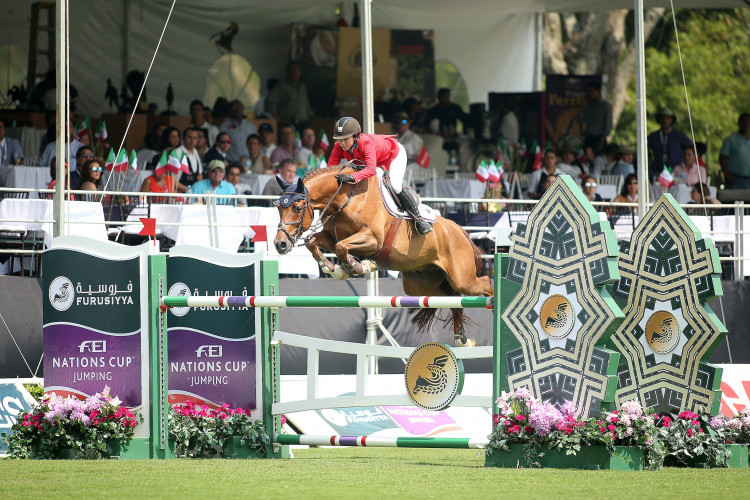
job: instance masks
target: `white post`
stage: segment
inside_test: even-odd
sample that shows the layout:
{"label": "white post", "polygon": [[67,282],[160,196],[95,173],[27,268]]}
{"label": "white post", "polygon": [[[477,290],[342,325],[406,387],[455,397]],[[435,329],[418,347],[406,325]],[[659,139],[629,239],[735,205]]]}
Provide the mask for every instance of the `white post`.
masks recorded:
{"label": "white post", "polygon": [[362,100],[363,112],[362,129],[364,133],[374,133],[374,100],[373,77],[372,38],[371,0],[361,0],[360,5],[360,10],[361,50],[362,72]]}
{"label": "white post", "polygon": [[[380,310],[375,308],[366,308],[366,345],[377,345],[378,318]],[[378,296],[377,283],[378,276],[377,272],[368,272],[366,278],[368,296]],[[370,374],[377,374],[378,369],[376,356],[369,356],[367,366],[367,372]]]}
{"label": "white post", "polygon": [[[53,235],[57,237],[65,234],[64,220],[65,216],[64,191],[66,182],[65,165],[67,160],[66,153],[66,146],[69,140],[69,104],[67,100],[67,90],[68,84],[66,76],[67,48],[67,0],[58,0],[56,4],[56,27],[55,31],[56,43],[56,100],[57,112],[56,116],[58,133],[56,141],[56,184],[53,199],[53,216],[54,222]],[[35,75],[28,75],[29,87],[35,83]]]}
{"label": "white post", "polygon": [[646,126],[646,98],[645,75],[645,57],[643,23],[643,0],[634,0],[635,37],[636,59],[636,104],[637,126],[637,161],[638,169],[637,173],[639,186],[638,207],[638,214],[640,218],[644,217],[649,200],[650,191],[649,186]]}

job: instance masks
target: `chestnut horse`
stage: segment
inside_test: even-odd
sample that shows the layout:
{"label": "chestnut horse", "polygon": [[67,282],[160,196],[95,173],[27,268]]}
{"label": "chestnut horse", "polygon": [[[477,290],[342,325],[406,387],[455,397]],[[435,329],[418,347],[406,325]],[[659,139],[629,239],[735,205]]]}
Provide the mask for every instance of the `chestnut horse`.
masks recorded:
{"label": "chestnut horse", "polygon": [[[486,276],[480,249],[475,246],[465,231],[453,221],[439,217],[433,225],[434,230],[425,236],[418,235],[411,221],[395,224],[395,218],[386,209],[381,198],[377,175],[365,179],[356,184],[339,184],[335,175],[355,172],[350,166],[340,168],[330,167],[313,171],[295,185],[289,185],[277,178],[284,192],[277,203],[280,214],[280,222],[274,244],[280,255],[289,253],[300,236],[312,226],[314,209],[320,211],[320,220],[313,229],[313,233],[305,239],[305,244],[323,271],[345,281],[349,276],[377,270],[378,266],[401,272],[404,293],[414,296],[444,296],[448,295],[493,296],[493,288],[490,278]],[[463,325],[466,319],[462,308],[451,309],[455,344],[460,346],[477,344],[472,339],[467,339]],[[412,320],[421,332],[429,327],[435,318],[437,309],[418,309]],[[345,266],[335,265],[324,256],[320,249],[335,254]],[[388,238],[393,224],[395,230]]]}

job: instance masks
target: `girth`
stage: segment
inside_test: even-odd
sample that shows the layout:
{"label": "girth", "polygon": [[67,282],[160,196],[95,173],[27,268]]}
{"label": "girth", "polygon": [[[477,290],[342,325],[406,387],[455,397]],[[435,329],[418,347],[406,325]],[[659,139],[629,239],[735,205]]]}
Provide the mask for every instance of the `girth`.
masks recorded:
{"label": "girth", "polygon": [[389,268],[391,263],[391,253],[394,240],[400,226],[404,219],[395,216],[385,237],[382,248],[377,253],[367,258],[373,260],[386,268]]}

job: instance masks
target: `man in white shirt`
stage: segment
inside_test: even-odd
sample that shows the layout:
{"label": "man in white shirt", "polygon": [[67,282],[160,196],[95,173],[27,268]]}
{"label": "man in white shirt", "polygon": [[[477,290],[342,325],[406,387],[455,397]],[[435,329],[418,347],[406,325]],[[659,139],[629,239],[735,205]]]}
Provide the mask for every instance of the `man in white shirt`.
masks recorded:
{"label": "man in white shirt", "polygon": [[[78,170],[77,163],[75,158],[79,148],[80,148],[84,145],[73,137],[75,131],[73,122],[69,121],[68,123],[71,141],[66,149],[69,154],[69,171],[73,172]],[[52,159],[56,157],[56,141],[51,141],[46,147],[40,159],[40,166],[50,166]],[[62,134],[58,134],[58,139],[59,139]],[[64,136],[61,138],[64,140]]]}
{"label": "man in white shirt", "polygon": [[5,126],[4,121],[0,120],[0,165],[7,165],[20,164],[25,158],[22,148],[18,140],[6,136]]}
{"label": "man in white shirt", "polygon": [[230,136],[232,143],[227,155],[230,162],[237,162],[241,156],[248,156],[246,144],[247,137],[252,134],[256,133],[256,126],[244,117],[244,105],[240,100],[235,100],[230,103],[230,117],[223,122],[220,127],[220,132],[227,132]]}
{"label": "man in white shirt", "polygon": [[578,166],[574,165],[575,161],[575,151],[570,146],[566,145],[562,147],[561,158],[557,165],[557,169],[570,176],[577,182],[579,182],[579,178],[581,174],[581,170]]}
{"label": "man in white shirt", "polygon": [[539,199],[543,195],[545,187],[544,182],[548,176],[553,176],[563,175],[564,173],[557,168],[558,157],[554,150],[548,150],[544,153],[543,166],[541,169],[534,171],[529,181],[528,194],[529,198],[534,199]]}
{"label": "man in white shirt", "polygon": [[314,130],[310,127],[302,128],[301,135],[301,147],[295,154],[295,159],[296,161],[306,165],[308,164],[310,155],[320,156],[316,151],[320,148],[316,148],[316,135]]}
{"label": "man in white shirt", "polygon": [[394,129],[398,135],[397,139],[399,143],[403,145],[409,163],[415,163],[420,154],[424,143],[420,136],[411,130],[411,120],[406,112],[399,112],[394,115]]}
{"label": "man in white shirt", "polygon": [[275,139],[273,127],[268,122],[261,124],[258,129],[261,142],[260,154],[270,159],[270,158],[277,146],[275,143]]}
{"label": "man in white shirt", "polygon": [[190,106],[191,126],[197,128],[205,128],[208,132],[208,141],[209,147],[213,146],[219,133],[219,128],[205,120],[205,116],[203,103],[199,100],[196,99],[191,102]]}
{"label": "man in white shirt", "polygon": [[186,186],[190,186],[203,178],[203,165],[199,154],[196,148],[198,137],[198,130],[194,127],[187,127],[183,133],[183,145],[175,149],[176,154],[181,160],[183,152],[187,158],[190,171],[190,175],[180,171],[176,180]]}

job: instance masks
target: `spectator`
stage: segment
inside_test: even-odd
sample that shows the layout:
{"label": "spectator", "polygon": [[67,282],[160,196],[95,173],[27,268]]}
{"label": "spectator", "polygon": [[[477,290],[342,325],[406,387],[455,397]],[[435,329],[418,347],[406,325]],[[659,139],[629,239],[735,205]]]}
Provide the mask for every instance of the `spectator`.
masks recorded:
{"label": "spectator", "polygon": [[269,93],[265,102],[266,111],[270,112],[277,120],[289,122],[297,125],[301,125],[307,122],[313,115],[311,104],[310,104],[305,84],[301,80],[301,67],[299,63],[295,61],[291,61],[287,64],[286,71],[286,79],[278,83]]}
{"label": "spectator", "polygon": [[561,158],[557,165],[557,169],[568,175],[572,176],[574,179],[578,179],[581,175],[582,171],[575,163],[575,152],[569,145],[564,145],[561,151]]}
{"label": "spectator", "polygon": [[557,175],[555,174],[551,174],[553,175],[547,175],[542,182],[541,190],[539,194],[541,198],[546,191],[552,186],[557,179]]}
{"label": "spectator", "polygon": [[[277,168],[277,177],[290,184],[296,181],[297,164],[290,158],[286,158],[280,162]],[[283,192],[278,182],[274,178],[266,184],[262,193],[264,195],[280,196]]]}
{"label": "spectator", "polygon": [[[71,119],[68,123],[70,138],[70,142],[66,150],[66,156],[70,156],[68,165],[71,173],[77,171],[77,166],[75,158],[78,150],[84,145],[74,138],[74,126]],[[48,143],[44,151],[40,160],[40,166],[50,166],[52,158],[56,157],[56,144],[57,140]],[[66,140],[64,135],[61,131],[60,135],[62,140]]]}
{"label": "spectator", "polygon": [[218,135],[212,148],[208,150],[204,157],[204,163],[208,164],[212,160],[218,159],[228,164],[227,153],[231,145],[232,141],[228,133],[224,132],[218,133]]}
{"label": "spectator", "polygon": [[533,172],[529,181],[528,196],[532,199],[540,199],[544,191],[544,182],[547,177],[552,175],[556,176],[564,173],[556,168],[558,159],[556,152],[553,150],[548,150],[544,153],[543,162],[543,168],[540,169]]}
{"label": "spectator", "polygon": [[261,144],[260,151],[261,155],[266,156],[270,161],[271,156],[276,148],[274,133],[273,128],[270,123],[262,123],[259,128],[260,144]]}
{"label": "spectator", "polygon": [[721,205],[721,202],[715,198],[711,197],[710,190],[709,186],[704,183],[696,183],[693,187],[691,194],[692,203],[699,204],[708,204]]}
{"label": "spectator", "polygon": [[0,120],[0,165],[18,165],[22,163],[25,158],[22,148],[18,140],[6,136],[5,124],[3,120]]}
{"label": "spectator", "polygon": [[402,110],[406,112],[411,123],[410,129],[415,132],[424,132],[422,105],[421,101],[414,98],[407,98],[402,105]]}
{"label": "spectator", "polygon": [[[51,159],[50,168],[50,176],[52,180],[47,187],[47,189],[54,189],[56,185],[56,164],[57,160],[56,157]],[[68,182],[69,174],[68,166],[69,165],[65,164],[64,176],[65,180],[65,185],[64,190],[71,190],[70,186]],[[70,200],[75,200],[76,198],[74,194],[68,194]],[[51,194],[45,194],[45,197],[49,197],[50,200],[54,196]]]}
{"label": "spectator", "polygon": [[[241,182],[241,177],[244,172],[243,168],[238,165],[228,165],[226,168],[225,180],[234,186],[237,195],[250,195],[253,194],[249,185]],[[237,206],[247,206],[247,201],[241,198],[237,200]]]}
{"label": "spectator", "polygon": [[597,189],[597,183],[595,178],[591,175],[587,175],[582,179],[582,184],[583,192],[587,199],[592,202],[596,202],[603,201],[600,195],[596,193]]}
{"label": "spectator", "polygon": [[602,174],[602,172],[606,162],[602,161],[597,162],[597,159],[604,160],[600,157],[596,157],[592,146],[584,146],[583,150],[574,163],[577,166],[581,169],[581,174],[580,176],[581,180],[590,175],[595,178]]}
{"label": "spectator", "polygon": [[198,133],[198,137],[196,145],[196,150],[200,159],[204,164],[203,159],[208,149],[209,145],[208,130],[202,127],[197,129]]}
{"label": "spectator", "polygon": [[176,127],[168,126],[163,130],[161,138],[160,151],[165,151],[169,152],[179,147],[180,145],[180,135],[179,131]]}
{"label": "spectator", "polygon": [[301,146],[295,154],[296,161],[304,165],[308,165],[310,156],[312,155],[319,157],[322,153],[322,151],[316,143],[317,138],[314,130],[310,127],[304,127],[301,132]]}
{"label": "spectator", "polygon": [[[224,180],[226,166],[222,160],[213,160],[207,165],[208,178],[197,182],[192,186],[191,193],[196,194],[235,195],[236,191],[234,185]],[[217,198],[216,203],[223,205],[236,205],[236,198]]]}
{"label": "spectator", "polygon": [[199,154],[196,148],[198,140],[198,130],[193,127],[187,127],[183,133],[183,145],[175,149],[176,156],[181,159],[183,154],[186,156],[190,172],[188,175],[181,171],[178,174],[176,180],[185,186],[189,186],[202,179],[203,179],[203,165]]}
{"label": "spectator", "polygon": [[[164,169],[160,175],[156,173],[155,165],[158,165],[160,155],[155,155],[149,165],[153,171],[153,174],[144,180],[141,187],[141,192],[152,193],[174,193],[176,188],[176,183],[174,178]],[[149,200],[154,203],[170,204],[174,202],[174,198],[170,197],[153,197]]]}
{"label": "spectator", "polygon": [[426,113],[426,124],[433,132],[443,136],[444,140],[443,149],[450,150],[457,150],[458,146],[456,141],[457,135],[457,127],[458,121],[464,122],[466,118],[464,111],[459,105],[451,102],[451,94],[449,88],[440,88],[437,93],[438,103]]}
{"label": "spectator", "polygon": [[264,174],[271,171],[271,160],[261,154],[260,137],[256,134],[251,134],[247,139],[248,156],[244,158],[242,165],[253,173],[260,174]]}
{"label": "spectator", "polygon": [[694,146],[690,145],[683,150],[683,162],[672,170],[675,183],[684,184],[690,186],[700,183],[707,182],[707,177],[706,168],[698,163],[696,156]]}
{"label": "spectator", "polygon": [[515,103],[513,99],[511,101],[503,99],[500,103],[500,108],[502,115],[500,126],[500,136],[507,147],[511,148],[519,142],[520,132],[518,119],[513,108]]}
{"label": "spectator", "polygon": [[269,78],[267,82],[267,90],[266,94],[259,98],[253,107],[253,113],[256,119],[263,118],[267,118],[271,119],[274,118],[273,114],[268,111],[265,104],[268,96],[271,92],[276,86],[279,82],[279,78]]}
{"label": "spectator", "polygon": [[[636,174],[630,174],[626,177],[621,193],[612,201],[616,203],[637,203],[638,199],[638,180]],[[635,214],[636,210],[629,210]]]}
{"label": "spectator", "polygon": [[656,115],[656,120],[661,126],[660,130],[653,132],[648,135],[647,142],[648,147],[652,154],[653,160],[649,167],[649,180],[653,180],[654,176],[658,176],[665,166],[672,168],[680,164],[682,160],[684,148],[690,145],[690,141],[684,133],[671,127],[677,122],[677,116],[668,108],[662,107]]}
{"label": "spectator", "polygon": [[206,120],[203,103],[201,101],[196,99],[191,102],[190,106],[191,126],[197,128],[203,128],[207,129],[207,134],[209,146],[213,146],[213,142],[219,133],[219,128]]}
{"label": "spectator", "polygon": [[251,134],[256,133],[256,126],[244,117],[244,106],[242,102],[238,100],[231,101],[229,112],[229,117],[220,125],[220,130],[229,134],[232,141],[231,146],[227,153],[227,157],[230,162],[237,162],[242,155],[247,156],[246,139]]}
{"label": "spectator", "polygon": [[224,97],[217,97],[214,103],[213,108],[211,111],[211,117],[207,117],[205,118],[207,122],[217,124],[219,125],[219,129],[221,132],[221,124],[229,117],[230,113],[230,104],[228,100]]}
{"label": "spectator", "polygon": [[161,151],[160,146],[162,135],[167,126],[163,123],[158,123],[153,126],[151,131],[144,137],[144,147],[137,152],[137,159],[138,165],[144,167],[155,155]]}
{"label": "spectator", "polygon": [[611,104],[601,98],[601,84],[595,83],[588,86],[586,92],[586,99],[587,103],[578,116],[578,120],[581,124],[582,135],[584,136],[584,146],[589,146],[593,148],[595,153],[599,153],[603,151],[606,145],[607,138],[611,132],[613,124],[612,115],[612,108]]}
{"label": "spectator", "polygon": [[421,137],[410,129],[412,122],[409,116],[406,112],[399,112],[394,115],[393,127],[395,131],[398,135],[397,139],[400,144],[402,144],[406,153],[408,162],[412,163],[416,161],[420,154],[424,143]]}
{"label": "spectator", "polygon": [[[617,175],[626,176],[631,174],[635,174],[635,170],[633,164],[626,161],[622,158],[628,158],[632,163],[633,155],[633,151],[627,146],[618,147],[617,145],[611,144],[607,148],[608,152],[607,156],[613,160],[610,173],[613,175]],[[609,152],[611,146],[613,146],[611,150],[611,155]]]}
{"label": "spectator", "polygon": [[270,159],[273,164],[277,163],[284,159],[294,159],[298,150],[295,146],[295,133],[294,126],[290,123],[285,123],[279,126],[279,144],[272,154]]}
{"label": "spectator", "polygon": [[720,163],[728,189],[750,189],[750,113],[743,113],[739,115],[738,124],[739,131],[732,134],[724,140],[720,152]]}
{"label": "spectator", "polygon": [[[97,191],[101,189],[101,179],[103,170],[100,162],[95,159],[84,162],[81,168],[81,185],[79,189],[89,191]],[[92,198],[86,201],[97,201]]]}

